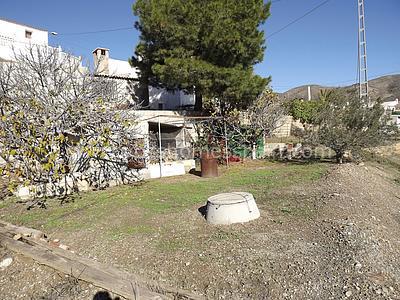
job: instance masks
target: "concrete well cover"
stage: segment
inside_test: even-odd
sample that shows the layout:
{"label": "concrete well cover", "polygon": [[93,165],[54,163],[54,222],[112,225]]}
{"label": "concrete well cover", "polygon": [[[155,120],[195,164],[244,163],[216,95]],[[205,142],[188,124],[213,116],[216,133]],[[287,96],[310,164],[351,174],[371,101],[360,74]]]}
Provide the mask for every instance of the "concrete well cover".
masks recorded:
{"label": "concrete well cover", "polygon": [[254,198],[252,194],[245,192],[232,192],[230,193],[226,193],[218,194],[208,198],[206,218],[208,223],[215,224],[223,224],[242,223],[257,219],[260,215],[259,211]]}

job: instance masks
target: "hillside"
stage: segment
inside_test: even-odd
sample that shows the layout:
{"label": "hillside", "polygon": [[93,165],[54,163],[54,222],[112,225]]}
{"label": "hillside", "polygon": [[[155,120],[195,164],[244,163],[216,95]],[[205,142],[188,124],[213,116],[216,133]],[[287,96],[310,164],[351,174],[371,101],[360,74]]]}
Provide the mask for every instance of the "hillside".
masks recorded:
{"label": "hillside", "polygon": [[[390,101],[400,97],[400,74],[392,75],[384,76],[373,79],[369,81],[369,85],[370,93],[371,97],[381,97],[385,101]],[[302,98],[307,99],[308,97],[307,93],[308,85],[297,87],[280,94],[283,98],[289,99]],[[332,87],[316,85],[311,85],[311,93],[313,98],[316,98],[321,90],[332,89],[338,89],[347,90],[357,88],[356,85],[347,86],[343,87]]]}

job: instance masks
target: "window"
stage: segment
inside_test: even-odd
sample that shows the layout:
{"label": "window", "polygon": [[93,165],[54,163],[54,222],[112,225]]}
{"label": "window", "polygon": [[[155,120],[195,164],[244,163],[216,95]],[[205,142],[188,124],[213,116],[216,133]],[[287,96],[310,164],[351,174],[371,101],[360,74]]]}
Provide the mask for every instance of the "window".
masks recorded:
{"label": "window", "polygon": [[30,39],[31,39],[32,35],[32,31],[26,30],[25,31],[25,38]]}
{"label": "window", "polygon": [[101,55],[104,56],[106,55],[106,53],[105,49],[101,49]]}
{"label": "window", "polygon": [[159,110],[163,110],[163,103],[158,103],[158,108]]}

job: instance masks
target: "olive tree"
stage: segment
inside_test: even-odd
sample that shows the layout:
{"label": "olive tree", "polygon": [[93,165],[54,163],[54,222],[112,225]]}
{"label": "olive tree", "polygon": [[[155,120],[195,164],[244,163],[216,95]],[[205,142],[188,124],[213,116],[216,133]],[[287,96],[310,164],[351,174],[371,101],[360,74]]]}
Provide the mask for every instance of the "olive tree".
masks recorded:
{"label": "olive tree", "polygon": [[80,59],[56,48],[39,46],[31,46],[24,51],[15,52],[15,59],[11,62],[0,63],[0,155],[3,161],[0,171],[5,176],[17,176],[24,185],[40,187],[33,191],[38,195],[42,194],[65,195],[78,189],[78,184],[83,181],[94,188],[102,188],[110,179],[127,180],[134,180],[132,173],[127,168],[127,161],[131,154],[130,146],[135,138],[133,106],[126,110],[126,94],[122,92],[118,83],[110,79],[97,77],[86,67],[82,66]]}
{"label": "olive tree", "polygon": [[364,148],[378,146],[390,140],[398,135],[397,127],[390,122],[389,118],[384,114],[384,110],[379,99],[373,100],[360,99],[355,92],[332,91],[327,96],[318,109],[314,113],[314,125],[310,131],[308,140],[315,144],[321,144],[330,148],[335,151],[337,162],[341,163],[346,152],[349,151],[356,155]]}

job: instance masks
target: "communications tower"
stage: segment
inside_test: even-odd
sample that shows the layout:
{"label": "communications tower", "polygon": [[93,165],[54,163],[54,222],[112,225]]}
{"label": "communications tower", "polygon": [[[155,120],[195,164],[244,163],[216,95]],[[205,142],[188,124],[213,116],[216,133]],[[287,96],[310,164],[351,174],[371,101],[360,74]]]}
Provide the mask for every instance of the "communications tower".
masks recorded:
{"label": "communications tower", "polygon": [[358,73],[359,95],[362,100],[363,98],[368,99],[368,81],[367,58],[366,36],[365,21],[365,14],[364,0],[357,0],[358,4]]}

